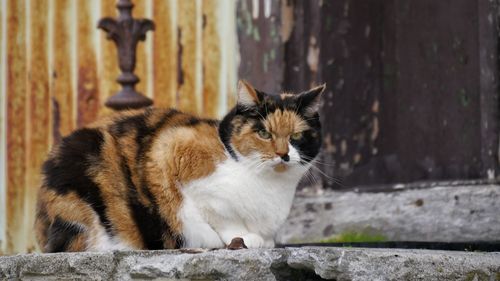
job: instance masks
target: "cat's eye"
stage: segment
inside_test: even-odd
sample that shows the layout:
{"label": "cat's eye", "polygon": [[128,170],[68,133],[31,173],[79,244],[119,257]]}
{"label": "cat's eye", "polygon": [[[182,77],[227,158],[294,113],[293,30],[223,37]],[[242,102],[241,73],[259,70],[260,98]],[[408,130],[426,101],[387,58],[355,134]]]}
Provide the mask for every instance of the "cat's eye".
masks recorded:
{"label": "cat's eye", "polygon": [[299,132],[292,134],[291,137],[293,140],[299,140],[301,139],[303,135],[302,132]]}
{"label": "cat's eye", "polygon": [[259,130],[258,133],[259,136],[264,139],[270,139],[271,137],[271,135],[267,130],[263,129],[261,130]]}

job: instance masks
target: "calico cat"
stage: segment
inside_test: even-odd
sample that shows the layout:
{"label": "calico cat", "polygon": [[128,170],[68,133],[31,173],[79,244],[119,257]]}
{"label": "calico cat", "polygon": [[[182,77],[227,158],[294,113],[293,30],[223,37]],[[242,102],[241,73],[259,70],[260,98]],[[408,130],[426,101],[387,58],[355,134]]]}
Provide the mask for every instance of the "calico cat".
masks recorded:
{"label": "calico cat", "polygon": [[120,250],[133,249],[204,248],[224,248],[236,237],[241,237],[248,248],[274,247],[274,236],[289,214],[296,187],[318,153],[321,145],[321,128],[317,110],[324,85],[296,95],[285,93],[273,95],[256,90],[246,82],[239,82],[237,105],[220,121],[199,118],[179,111],[150,108],[118,114],[76,131],[64,138],[59,145],[54,147],[43,166],[43,183],[39,193],[35,227],[38,242],[43,252]]}

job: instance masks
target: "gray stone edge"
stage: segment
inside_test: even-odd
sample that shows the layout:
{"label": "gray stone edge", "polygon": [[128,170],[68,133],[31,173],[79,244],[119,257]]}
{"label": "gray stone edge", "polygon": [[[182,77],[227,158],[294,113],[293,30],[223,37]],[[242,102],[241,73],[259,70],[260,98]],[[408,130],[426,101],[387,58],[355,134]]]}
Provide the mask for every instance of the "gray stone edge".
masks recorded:
{"label": "gray stone edge", "polygon": [[178,250],[156,251],[104,252],[42,254],[28,254],[0,257],[0,280],[57,280],[61,279],[82,280],[147,280],[159,278],[163,280],[176,279],[233,280],[299,280],[303,278],[317,278],[341,280],[500,280],[500,253],[487,253],[417,250],[315,247],[298,248],[242,250],[236,251],[223,250],[205,251],[198,253],[185,253]]}

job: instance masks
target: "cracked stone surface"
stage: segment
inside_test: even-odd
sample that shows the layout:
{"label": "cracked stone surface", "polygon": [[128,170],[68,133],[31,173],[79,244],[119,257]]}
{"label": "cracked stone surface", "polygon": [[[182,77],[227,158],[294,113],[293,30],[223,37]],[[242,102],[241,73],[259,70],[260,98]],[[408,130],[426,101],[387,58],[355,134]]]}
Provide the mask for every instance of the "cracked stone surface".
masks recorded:
{"label": "cracked stone surface", "polygon": [[350,231],[381,234],[391,241],[440,241],[444,242],[475,241],[489,241],[498,240],[500,236],[500,186],[493,184],[488,185],[454,186],[438,186],[433,188],[404,190],[380,193],[371,193],[341,192],[327,191],[319,195],[311,195],[297,194],[289,218],[278,234],[277,243],[311,242]]}
{"label": "cracked stone surface", "polygon": [[185,279],[206,280],[364,280],[500,280],[500,253],[480,253],[420,250],[366,249],[314,247],[295,248],[256,250],[226,250],[204,251],[200,253],[185,253],[176,250],[168,251],[139,251],[91,253],[29,254],[0,257],[0,280],[58,280],[62,279],[77,280],[171,280]]}

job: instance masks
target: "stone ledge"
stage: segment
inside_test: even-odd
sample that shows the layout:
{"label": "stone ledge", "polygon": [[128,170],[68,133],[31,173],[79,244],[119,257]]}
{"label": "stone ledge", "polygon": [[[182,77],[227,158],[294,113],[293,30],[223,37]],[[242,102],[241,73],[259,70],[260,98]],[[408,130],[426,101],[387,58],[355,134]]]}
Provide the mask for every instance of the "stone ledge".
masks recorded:
{"label": "stone ledge", "polygon": [[264,250],[241,250],[237,251],[223,250],[208,251],[200,253],[186,253],[179,251],[143,251],[92,253],[31,254],[0,257],[0,280],[58,280],[62,279],[79,280],[168,280],[181,279],[214,280],[322,280],[326,279],[343,280],[500,280],[500,253],[480,253],[420,250],[307,247],[303,248],[270,249]]}
{"label": "stone ledge", "polygon": [[317,241],[330,236],[352,231],[357,232],[366,232],[383,235],[388,241],[431,241],[438,242],[483,241],[490,241],[499,240],[500,234],[500,186],[495,184],[484,185],[440,186],[423,189],[405,189],[404,184],[397,188],[403,188],[399,191],[375,193],[326,191],[318,195],[297,194],[289,218],[278,234],[277,239],[278,243],[308,242]]}

